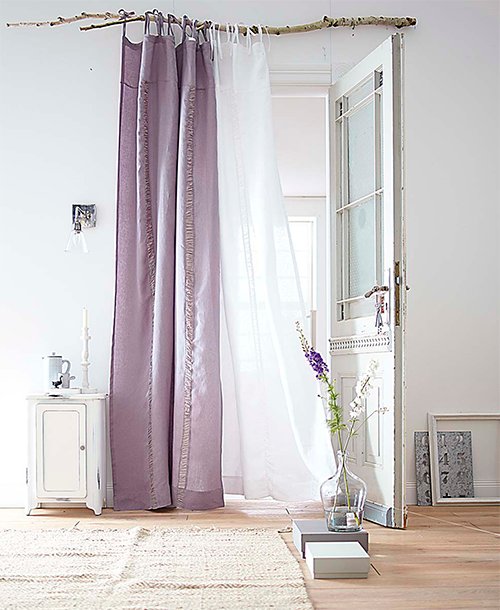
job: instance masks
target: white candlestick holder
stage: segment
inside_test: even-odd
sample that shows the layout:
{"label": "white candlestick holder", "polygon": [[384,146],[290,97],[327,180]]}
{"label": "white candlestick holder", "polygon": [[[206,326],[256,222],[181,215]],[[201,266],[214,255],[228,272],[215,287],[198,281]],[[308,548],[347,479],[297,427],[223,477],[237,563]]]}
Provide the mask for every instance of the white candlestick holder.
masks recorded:
{"label": "white candlestick holder", "polygon": [[81,338],[83,342],[82,359],[81,365],[82,369],[82,393],[87,394],[94,394],[98,393],[98,389],[90,387],[88,375],[88,369],[90,365],[89,358],[89,340],[92,338],[89,334],[89,327],[85,325],[82,328],[82,334]]}

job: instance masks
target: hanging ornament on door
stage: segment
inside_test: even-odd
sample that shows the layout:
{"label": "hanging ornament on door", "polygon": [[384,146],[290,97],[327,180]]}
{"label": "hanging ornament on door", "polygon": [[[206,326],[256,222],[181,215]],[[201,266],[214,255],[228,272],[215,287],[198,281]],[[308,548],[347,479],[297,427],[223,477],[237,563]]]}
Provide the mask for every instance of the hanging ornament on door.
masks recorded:
{"label": "hanging ornament on door", "polygon": [[384,324],[383,319],[383,315],[385,312],[385,297],[383,292],[375,292],[375,308],[376,312],[375,321],[375,326],[377,330],[377,334],[382,333],[383,326]]}
{"label": "hanging ornament on door", "polygon": [[375,309],[376,313],[375,318],[375,326],[377,330],[377,334],[381,334],[384,324],[384,315],[386,312],[385,291],[386,292],[390,291],[388,286],[380,286],[376,284],[365,294],[365,298],[370,298],[373,294],[375,297]]}

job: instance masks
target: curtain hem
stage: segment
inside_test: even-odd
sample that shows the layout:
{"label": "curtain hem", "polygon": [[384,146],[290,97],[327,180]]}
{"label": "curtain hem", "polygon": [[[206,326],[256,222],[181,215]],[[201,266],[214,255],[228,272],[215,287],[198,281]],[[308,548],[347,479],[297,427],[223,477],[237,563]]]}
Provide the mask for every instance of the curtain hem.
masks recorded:
{"label": "curtain hem", "polygon": [[[204,510],[209,510],[224,507],[224,491],[222,487],[218,489],[209,491],[195,491],[187,489],[182,490],[182,494],[178,494],[181,490],[174,488],[173,491],[173,502],[180,507],[191,510],[195,510],[199,511]],[[182,507],[178,501],[179,495],[182,495]]]}
{"label": "curtain hem", "polygon": [[229,476],[223,475],[224,490],[225,494],[239,495],[243,497],[247,500],[254,500],[271,499],[282,502],[294,502],[317,501],[320,499],[319,489],[320,487],[320,482],[313,480],[293,482],[293,493],[287,492],[287,487],[292,488],[292,484],[288,485],[286,482],[276,483],[271,487],[268,480],[264,479],[256,480],[247,480],[240,476]]}
{"label": "curtain hem", "polygon": [[141,510],[154,510],[162,508],[182,508],[199,511],[220,508],[225,506],[224,499],[224,492],[223,488],[204,492],[188,490],[183,490],[183,505],[179,506],[177,499],[179,490],[173,489],[173,503],[162,503],[154,507],[150,503],[141,505],[135,500],[125,501],[118,504],[114,504],[113,510],[118,511]]}

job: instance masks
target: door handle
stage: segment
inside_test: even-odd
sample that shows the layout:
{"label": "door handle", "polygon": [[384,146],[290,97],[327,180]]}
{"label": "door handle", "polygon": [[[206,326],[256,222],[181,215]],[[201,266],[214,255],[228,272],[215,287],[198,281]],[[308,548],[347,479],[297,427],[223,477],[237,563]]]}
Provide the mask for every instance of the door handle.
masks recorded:
{"label": "door handle", "polygon": [[374,285],[369,291],[365,293],[364,297],[367,298],[371,297],[371,296],[377,292],[382,292],[389,291],[389,287],[384,285],[385,286]]}

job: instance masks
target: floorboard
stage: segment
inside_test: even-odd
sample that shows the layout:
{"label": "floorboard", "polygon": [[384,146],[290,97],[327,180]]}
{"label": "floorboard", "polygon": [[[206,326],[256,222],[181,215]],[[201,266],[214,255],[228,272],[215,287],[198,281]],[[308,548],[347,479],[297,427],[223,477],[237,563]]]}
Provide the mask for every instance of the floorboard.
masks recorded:
{"label": "floorboard", "polygon": [[[370,552],[372,569],[367,580],[311,580],[307,567],[294,548],[291,533],[282,533],[283,539],[300,564],[312,602],[317,610],[332,610],[347,607],[365,610],[455,610],[487,608],[500,608],[500,508],[496,506],[447,507],[410,507],[407,530],[391,530],[367,522],[365,526],[370,535]],[[138,526],[188,527],[192,526],[228,528],[255,527],[285,529],[291,525],[292,519],[323,518],[319,503],[284,503],[269,501],[247,501],[230,499],[225,508],[205,512],[165,509],[154,511],[128,511],[116,512],[107,508],[99,518],[84,508],[35,510],[30,517],[24,516],[23,511],[16,509],[0,509],[0,527],[13,529],[102,528],[125,529]]]}

